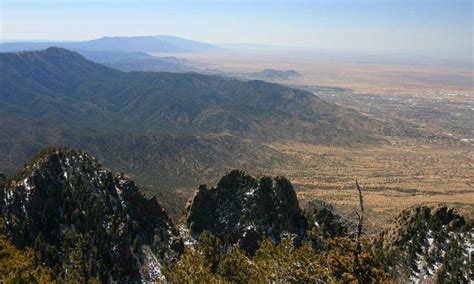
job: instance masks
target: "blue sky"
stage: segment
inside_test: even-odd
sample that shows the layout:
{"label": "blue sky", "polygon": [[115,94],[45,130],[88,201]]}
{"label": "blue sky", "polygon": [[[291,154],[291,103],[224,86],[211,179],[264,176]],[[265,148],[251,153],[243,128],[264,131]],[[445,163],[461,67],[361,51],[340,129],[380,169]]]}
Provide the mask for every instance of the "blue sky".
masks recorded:
{"label": "blue sky", "polygon": [[118,0],[1,0],[1,40],[24,40],[28,39],[47,40],[79,40],[90,39],[106,36],[122,36],[168,34],[215,43],[246,43],[333,49],[436,49],[473,47],[473,9],[471,0],[367,0],[363,1],[323,0],[310,1],[298,0],[255,1],[211,0],[206,1],[192,0],[148,0],[142,1]]}

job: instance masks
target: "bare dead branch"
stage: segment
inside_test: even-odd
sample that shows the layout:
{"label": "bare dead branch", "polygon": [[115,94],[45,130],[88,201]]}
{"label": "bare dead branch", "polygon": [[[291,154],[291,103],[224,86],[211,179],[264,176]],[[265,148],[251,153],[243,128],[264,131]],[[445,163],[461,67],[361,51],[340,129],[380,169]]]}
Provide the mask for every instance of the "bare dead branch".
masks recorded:
{"label": "bare dead branch", "polygon": [[356,187],[358,191],[359,196],[360,214],[358,213],[356,213],[358,218],[357,231],[357,236],[356,238],[358,242],[358,240],[362,234],[363,232],[363,225],[364,217],[363,212],[364,214],[364,208],[362,191],[361,187],[356,179]]}
{"label": "bare dead branch", "polygon": [[363,197],[362,193],[362,189],[360,185],[356,179],[356,186],[359,196],[360,213],[356,212],[358,219],[357,229],[356,234],[356,247],[355,251],[356,271],[359,274],[361,270],[360,268],[359,257],[362,251],[362,247],[360,242],[360,238],[363,233],[364,211]]}
{"label": "bare dead branch", "polygon": [[362,189],[357,180],[356,181],[356,185],[359,195],[359,199],[360,207],[362,214],[364,211],[364,207],[363,200]]}

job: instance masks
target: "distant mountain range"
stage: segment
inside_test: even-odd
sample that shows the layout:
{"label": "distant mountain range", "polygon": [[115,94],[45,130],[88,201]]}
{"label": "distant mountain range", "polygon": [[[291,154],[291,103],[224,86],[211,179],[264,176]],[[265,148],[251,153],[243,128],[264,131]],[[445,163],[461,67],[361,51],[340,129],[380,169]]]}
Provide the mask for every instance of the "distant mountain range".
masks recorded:
{"label": "distant mountain range", "polygon": [[87,41],[71,42],[10,42],[0,43],[0,52],[12,52],[30,50],[39,50],[54,46],[59,47],[92,51],[104,51],[127,52],[175,52],[202,51],[217,50],[221,48],[204,42],[203,42],[165,35],[159,35],[155,36],[145,36],[123,37],[104,37],[97,39]]}
{"label": "distant mountain range", "polygon": [[134,71],[167,72],[181,73],[192,72],[199,72],[201,73],[206,72],[206,67],[191,61],[170,56],[168,57],[157,57],[141,52],[130,52],[108,51],[73,50],[94,62],[126,72]]}
{"label": "distant mountain range", "polygon": [[224,76],[244,80],[260,80],[272,82],[277,82],[295,79],[304,76],[294,70],[287,70],[265,69],[259,72],[245,73],[235,73],[225,72],[211,68],[209,65],[171,56],[163,57],[153,56],[143,52],[100,51],[95,51],[76,49],[74,51],[82,55],[89,60],[125,72],[137,71],[150,72],[163,72],[182,73],[195,72],[203,74]]}
{"label": "distant mountain range", "polygon": [[169,72],[178,73],[197,72],[205,74],[221,75],[246,80],[253,79],[269,81],[288,80],[296,78],[302,75],[293,70],[285,70],[265,69],[259,72],[240,74],[228,73],[213,69],[201,63],[194,62],[172,56],[166,57],[159,57],[146,54],[150,52],[189,52],[212,51],[224,49],[223,47],[203,42],[191,40],[173,36],[161,35],[155,36],[113,37],[105,37],[88,41],[66,42],[56,42],[52,41],[38,42],[0,42],[0,52],[9,52],[32,51],[46,49],[50,47],[59,47],[74,51],[82,55],[91,61],[126,72],[134,71],[155,72]]}

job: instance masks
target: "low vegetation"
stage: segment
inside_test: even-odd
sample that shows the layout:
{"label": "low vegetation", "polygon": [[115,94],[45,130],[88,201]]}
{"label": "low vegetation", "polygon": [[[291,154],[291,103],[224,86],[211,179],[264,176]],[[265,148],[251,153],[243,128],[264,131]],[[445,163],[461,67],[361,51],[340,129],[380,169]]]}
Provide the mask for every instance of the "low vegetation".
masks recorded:
{"label": "low vegetation", "polygon": [[327,240],[325,244],[325,250],[316,250],[311,241],[304,241],[299,247],[295,247],[289,238],[276,245],[271,239],[266,239],[261,242],[254,256],[250,256],[236,246],[229,247],[225,253],[221,252],[222,242],[211,234],[204,232],[200,239],[200,243],[194,248],[186,250],[180,261],[164,274],[172,283],[179,283],[183,282],[190,283],[202,282],[209,283],[249,283],[276,282],[295,283],[346,282],[359,281],[363,283],[377,283],[389,281],[390,277],[369,249],[368,240],[364,240],[364,249],[356,261],[355,254],[356,243],[351,239],[343,237]]}

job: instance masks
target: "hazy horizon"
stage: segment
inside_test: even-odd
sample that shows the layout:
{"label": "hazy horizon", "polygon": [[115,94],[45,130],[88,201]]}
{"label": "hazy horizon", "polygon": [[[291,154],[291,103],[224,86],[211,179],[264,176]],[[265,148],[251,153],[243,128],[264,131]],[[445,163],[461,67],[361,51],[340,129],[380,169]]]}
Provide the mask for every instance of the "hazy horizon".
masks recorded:
{"label": "hazy horizon", "polygon": [[29,0],[1,0],[1,41],[82,41],[108,36],[143,36],[164,34],[217,44],[236,45],[250,44],[283,47],[336,50],[358,50],[403,51],[461,49],[469,49],[473,46],[472,23],[472,1],[457,0],[448,2],[426,0],[412,1],[276,1],[202,1],[193,0],[177,1],[134,1],[124,0],[120,1],[98,0],[87,1],[73,0],[49,0],[45,1]]}

